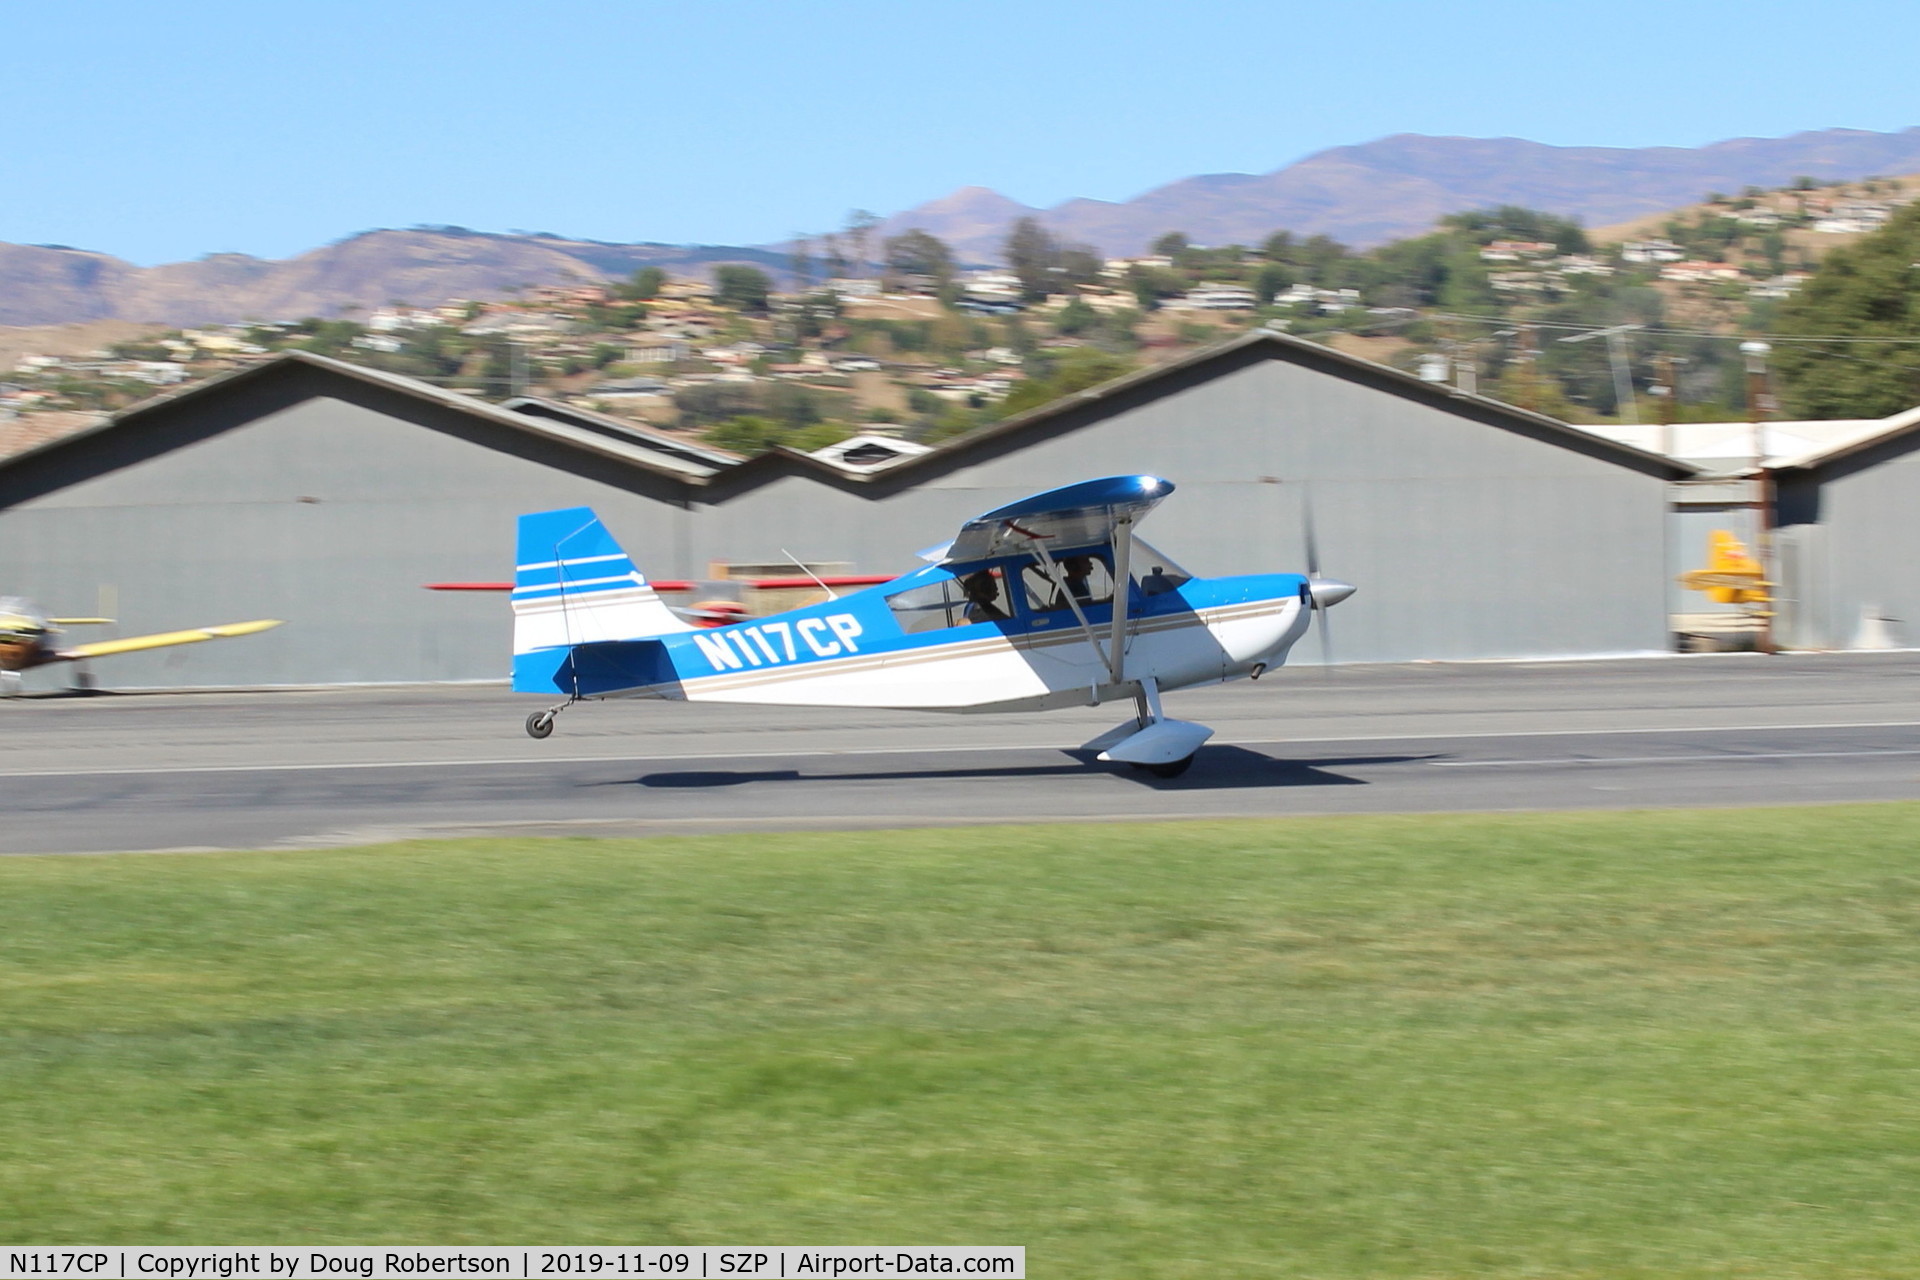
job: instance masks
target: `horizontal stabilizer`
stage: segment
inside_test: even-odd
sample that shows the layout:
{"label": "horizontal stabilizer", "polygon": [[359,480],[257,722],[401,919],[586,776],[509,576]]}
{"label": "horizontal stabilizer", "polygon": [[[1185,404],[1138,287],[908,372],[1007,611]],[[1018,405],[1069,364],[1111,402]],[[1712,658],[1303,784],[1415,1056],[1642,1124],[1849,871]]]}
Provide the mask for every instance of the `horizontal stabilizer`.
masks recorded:
{"label": "horizontal stabilizer", "polygon": [[258,620],[248,622],[229,624],[90,643],[62,651],[59,658],[75,661],[241,636],[258,633],[282,625],[282,620]]}
{"label": "horizontal stabilizer", "polygon": [[515,655],[511,680],[514,692],[590,697],[628,690],[677,684],[678,677],[666,650],[666,645],[657,639],[589,643]]}

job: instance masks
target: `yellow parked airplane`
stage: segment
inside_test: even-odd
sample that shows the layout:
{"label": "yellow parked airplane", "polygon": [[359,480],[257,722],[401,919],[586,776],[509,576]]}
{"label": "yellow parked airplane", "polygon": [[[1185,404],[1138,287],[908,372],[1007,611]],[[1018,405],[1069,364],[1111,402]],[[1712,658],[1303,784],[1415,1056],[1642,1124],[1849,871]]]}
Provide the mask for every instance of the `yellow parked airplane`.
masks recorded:
{"label": "yellow parked airplane", "polygon": [[1689,589],[1703,592],[1715,603],[1749,606],[1763,605],[1770,602],[1769,589],[1773,584],[1765,580],[1763,567],[1734,534],[1726,530],[1715,530],[1710,533],[1708,562],[1705,568],[1681,575],[1679,582]]}
{"label": "yellow parked airplane", "polygon": [[58,662],[81,662],[89,659],[252,634],[281,625],[280,620],[260,620],[138,636],[66,647],[55,643],[64,626],[107,625],[115,620],[107,618],[48,618],[30,602],[20,597],[0,597],[0,695],[19,691],[22,671]]}

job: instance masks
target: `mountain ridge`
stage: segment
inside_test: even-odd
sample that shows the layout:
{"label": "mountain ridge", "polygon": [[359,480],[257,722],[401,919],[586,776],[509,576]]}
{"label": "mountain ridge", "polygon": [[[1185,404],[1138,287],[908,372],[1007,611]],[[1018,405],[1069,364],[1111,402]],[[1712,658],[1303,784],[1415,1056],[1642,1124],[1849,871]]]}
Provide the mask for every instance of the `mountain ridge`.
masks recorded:
{"label": "mountain ridge", "polygon": [[1518,204],[1595,223],[1615,223],[1693,202],[1710,190],[1737,191],[1745,186],[1780,187],[1801,176],[1835,181],[1920,169],[1920,126],[1887,133],[1848,129],[1809,131],[1778,138],[1738,137],[1698,147],[1560,147],[1518,138],[1443,137],[1406,133],[1323,150],[1265,174],[1200,174],[1154,187],[1124,202],[1075,198],[1045,209],[1024,205],[987,188],[964,188],[976,209],[1000,201],[1016,210],[997,228],[951,222],[943,207],[957,192],[895,215],[883,224],[886,235],[917,227],[948,240],[966,260],[997,261],[1006,226],[1019,216],[1034,216],[1063,240],[1090,243],[1109,255],[1138,254],[1162,233],[1178,229],[1203,244],[1258,243],[1276,229],[1303,235],[1326,234],[1359,248],[1425,232],[1443,215],[1489,205]]}
{"label": "mountain ridge", "polygon": [[[1700,147],[1560,147],[1517,138],[1439,137],[1406,133],[1323,150],[1265,174],[1206,173],[1159,184],[1124,202],[1077,197],[1039,210],[983,186],[964,186],[883,221],[885,236],[918,227],[948,241],[963,262],[998,262],[1006,232],[1020,216],[1035,216],[1064,241],[1090,243],[1109,255],[1135,255],[1166,231],[1180,230],[1203,244],[1257,244],[1273,231],[1329,235],[1359,249],[1424,232],[1447,213],[1512,203],[1601,225],[1618,223],[1695,202],[1708,191],[1782,186],[1803,175],[1828,182],[1920,170],[1920,126],[1892,132],[1829,128],[1776,138],[1734,138]],[[684,272],[735,261],[783,272],[788,247],[621,243],[429,226],[365,231],[285,260],[216,253],[191,262],[139,267],[107,254],[66,247],[0,244],[0,326],[32,326],[108,319],[174,325],[337,315],[403,301],[423,307],[458,298],[496,299],[524,287],[613,279],[650,264]]]}
{"label": "mountain ridge", "polygon": [[519,289],[576,282],[600,282],[650,265],[683,269],[739,261],[777,270],[785,258],[771,249],[728,246],[676,246],[651,243],[615,244],[550,236],[488,233],[453,226],[363,231],[287,259],[263,259],[237,253],[216,253],[188,262],[139,267],[104,253],[61,246],[0,244],[0,326],[32,326],[109,319],[176,326],[337,315],[403,301],[422,307],[460,298],[501,298]]}

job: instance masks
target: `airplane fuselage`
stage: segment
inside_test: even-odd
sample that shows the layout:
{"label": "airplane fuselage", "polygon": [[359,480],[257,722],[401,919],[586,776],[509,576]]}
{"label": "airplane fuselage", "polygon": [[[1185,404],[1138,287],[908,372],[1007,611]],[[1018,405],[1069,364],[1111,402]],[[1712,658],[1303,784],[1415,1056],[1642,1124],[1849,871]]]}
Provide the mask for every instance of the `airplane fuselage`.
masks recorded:
{"label": "airplane fuselage", "polygon": [[45,617],[29,603],[16,597],[0,598],[0,672],[17,673],[58,659],[49,642],[54,630]]}
{"label": "airplane fuselage", "polygon": [[952,574],[935,566],[846,597],[741,624],[635,641],[613,641],[517,655],[513,683],[517,691],[596,697],[626,697],[804,706],[895,708],[977,713],[1045,710],[1132,697],[1138,678],[1150,675],[1163,691],[1233,680],[1282,663],[1310,623],[1306,578],[1293,573],[1190,580],[1151,596],[1135,585],[1127,617],[1123,680],[1115,680],[1103,649],[1110,642],[1111,604],[1088,604],[1078,617],[1066,609],[1030,610],[1026,601],[1008,601],[1011,617],[921,630],[908,629],[896,601],[909,593],[954,581]]}

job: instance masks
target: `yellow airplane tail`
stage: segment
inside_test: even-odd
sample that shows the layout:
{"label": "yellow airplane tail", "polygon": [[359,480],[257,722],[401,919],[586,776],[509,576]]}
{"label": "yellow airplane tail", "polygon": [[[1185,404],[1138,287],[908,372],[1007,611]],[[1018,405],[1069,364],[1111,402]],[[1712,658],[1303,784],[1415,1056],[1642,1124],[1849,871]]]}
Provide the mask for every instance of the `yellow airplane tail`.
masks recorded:
{"label": "yellow airplane tail", "polygon": [[1765,580],[1762,566],[1734,534],[1726,530],[1715,530],[1710,534],[1708,562],[1705,568],[1681,575],[1679,581],[1689,589],[1701,591],[1714,603],[1739,605],[1767,603],[1770,599],[1769,589],[1773,584]]}

